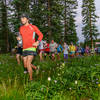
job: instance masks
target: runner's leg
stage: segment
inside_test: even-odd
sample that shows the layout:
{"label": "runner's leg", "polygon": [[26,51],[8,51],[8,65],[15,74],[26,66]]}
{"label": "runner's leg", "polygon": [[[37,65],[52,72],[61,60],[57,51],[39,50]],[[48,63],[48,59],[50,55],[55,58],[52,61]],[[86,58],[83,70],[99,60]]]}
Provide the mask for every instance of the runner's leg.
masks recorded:
{"label": "runner's leg", "polygon": [[24,69],[24,73],[27,73],[27,61],[28,57],[26,56],[24,57],[23,57]]}
{"label": "runner's leg", "polygon": [[40,58],[40,61],[43,61],[42,52],[41,50],[39,54]]}
{"label": "runner's leg", "polygon": [[54,62],[55,58],[55,53],[52,53],[52,59]]}
{"label": "runner's leg", "polygon": [[57,59],[60,60],[60,53],[57,54]]}
{"label": "runner's leg", "polygon": [[[35,71],[37,68],[35,65],[31,64],[31,66]],[[33,58],[34,60],[34,55]]]}
{"label": "runner's leg", "polygon": [[27,58],[27,67],[29,74],[30,80],[33,80],[32,75],[32,68],[31,64],[33,59],[33,55],[28,55]]}
{"label": "runner's leg", "polygon": [[20,54],[16,54],[16,59],[19,66],[20,64]]}

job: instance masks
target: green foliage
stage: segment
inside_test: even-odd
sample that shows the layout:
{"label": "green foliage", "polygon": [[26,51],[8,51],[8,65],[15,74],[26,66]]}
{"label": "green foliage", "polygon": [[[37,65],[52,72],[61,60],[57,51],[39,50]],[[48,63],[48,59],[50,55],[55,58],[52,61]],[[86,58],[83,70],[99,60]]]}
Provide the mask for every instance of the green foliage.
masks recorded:
{"label": "green foliage", "polygon": [[51,61],[48,57],[45,62],[39,62],[39,57],[36,57],[34,63],[38,68],[38,70],[33,72],[34,81],[28,81],[28,77],[29,77],[26,73],[26,75],[22,72],[24,71],[22,65],[18,66],[14,56],[10,56],[9,54],[2,54],[4,55],[0,55],[0,96],[0,100],[16,100],[20,98],[20,99],[25,100],[37,100],[35,99],[42,100],[66,100],[66,98],[68,98],[67,100],[72,100],[91,99],[96,100],[99,98],[100,94],[100,62],[100,57],[99,55],[95,55],[87,57],[88,56],[81,58],[68,59],[67,63],[63,63],[63,57],[61,54],[61,60],[59,61]]}
{"label": "green foliage", "polygon": [[[39,27],[39,29],[43,32],[44,36],[44,38],[48,39],[48,38],[50,39],[51,38],[55,38],[55,40],[58,40],[60,37],[60,35],[62,32],[61,16],[62,12],[62,6],[59,2],[60,0],[51,1],[47,2],[49,1],[42,2],[41,0],[35,4],[33,4],[35,3],[31,4],[31,15],[30,13],[31,18],[31,22]],[[50,10],[48,10],[48,3],[50,3]],[[50,38],[49,37],[49,30],[51,33]],[[49,24],[48,17],[50,20],[50,26]]]}
{"label": "green foliage", "polygon": [[[64,34],[64,27],[66,31],[67,32],[63,38],[65,37],[65,42],[66,40],[69,44],[71,41],[75,42],[78,40],[77,37],[75,21],[75,17],[76,13],[75,9],[77,8],[77,0],[73,0],[69,1],[69,0],[66,1],[67,5],[65,7],[64,5],[64,1],[60,0],[52,0],[54,1],[48,0],[49,1],[37,0],[17,0],[9,1],[5,0],[5,1],[2,2],[1,0],[0,5],[1,5],[0,8],[1,13],[0,16],[0,21],[2,26],[0,28],[0,33],[2,37],[0,37],[0,47],[2,47],[2,51],[6,51],[10,49],[11,48],[13,48],[16,42],[15,36],[16,32],[19,32],[19,28],[21,24],[20,21],[20,17],[21,13],[26,12],[29,14],[30,18],[30,23],[31,23],[37,26],[43,34],[44,35],[44,39],[51,40],[53,37],[56,42],[58,42],[62,37],[63,32]],[[65,18],[67,20],[66,27],[64,24]],[[67,9],[66,13],[66,17],[65,14],[64,9]],[[62,40],[63,42],[63,39]]]}

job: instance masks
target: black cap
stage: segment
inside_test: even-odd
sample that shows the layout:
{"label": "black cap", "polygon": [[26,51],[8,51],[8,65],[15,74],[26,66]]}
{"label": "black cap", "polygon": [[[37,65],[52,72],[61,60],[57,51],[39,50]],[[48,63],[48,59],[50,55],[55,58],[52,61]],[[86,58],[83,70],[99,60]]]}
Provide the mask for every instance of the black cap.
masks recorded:
{"label": "black cap", "polygon": [[25,18],[29,19],[29,17],[27,13],[22,13],[20,17],[20,18],[27,17]]}

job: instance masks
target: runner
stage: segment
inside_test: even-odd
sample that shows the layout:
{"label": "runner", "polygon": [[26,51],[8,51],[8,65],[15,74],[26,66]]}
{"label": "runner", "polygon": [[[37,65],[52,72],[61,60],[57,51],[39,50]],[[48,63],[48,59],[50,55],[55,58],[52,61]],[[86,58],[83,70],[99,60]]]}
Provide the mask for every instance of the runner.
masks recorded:
{"label": "runner", "polygon": [[77,47],[77,48],[76,52],[78,57],[82,56],[81,55],[82,47],[81,49],[80,43]]}
{"label": "runner", "polygon": [[63,46],[62,48],[61,44],[58,44],[57,49],[57,59],[60,60],[60,54],[63,50]]}
{"label": "runner", "polygon": [[64,61],[65,63],[68,58],[68,53],[69,49],[68,45],[64,42],[64,51],[63,49],[64,53]]}
{"label": "runner", "polygon": [[69,46],[70,56],[73,58],[75,55],[76,48],[75,47],[71,41],[71,45]]}
{"label": "runner", "polygon": [[[29,23],[29,18],[27,14],[25,13],[24,12],[21,16],[21,23],[23,24],[20,28],[20,33],[22,37],[23,45],[23,57],[24,67],[27,68],[28,72],[29,72],[29,76],[30,78],[28,79],[33,80],[32,73],[32,66],[35,70],[37,68],[35,66],[31,64],[34,57],[34,54],[36,54],[36,49],[39,44],[40,40],[41,41],[43,37],[43,35],[36,26]],[[37,41],[35,41],[35,33],[39,36]],[[19,39],[20,41],[20,36]]]}
{"label": "runner", "polygon": [[84,56],[85,52],[85,48],[83,46],[81,50],[81,55]]}
{"label": "runner", "polygon": [[86,56],[88,56],[90,52],[90,49],[86,44],[85,51]]}
{"label": "runner", "polygon": [[52,60],[55,60],[55,56],[57,45],[54,41],[53,39],[50,44],[50,51]]}
{"label": "runner", "polygon": [[45,41],[44,48],[44,56],[45,60],[48,54],[49,57],[50,50],[49,45],[50,44],[46,42],[48,41]]}
{"label": "runner", "polygon": [[39,51],[40,61],[43,61],[43,56],[44,48],[43,44],[44,46],[44,41],[42,40],[39,44]]}
{"label": "runner", "polygon": [[16,59],[19,66],[20,64],[21,61],[20,61],[22,58],[22,40],[23,39],[19,40],[18,39],[19,36],[21,39],[20,35],[16,37],[18,41],[16,49],[17,50],[16,55]]}

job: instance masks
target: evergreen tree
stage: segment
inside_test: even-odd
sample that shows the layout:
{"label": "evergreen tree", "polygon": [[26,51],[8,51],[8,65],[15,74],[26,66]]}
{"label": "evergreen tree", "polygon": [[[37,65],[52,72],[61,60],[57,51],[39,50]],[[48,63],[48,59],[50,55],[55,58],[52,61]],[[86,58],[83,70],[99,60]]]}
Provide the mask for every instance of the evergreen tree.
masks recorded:
{"label": "evergreen tree", "polygon": [[83,20],[82,19],[83,23],[82,34],[84,35],[85,39],[85,41],[89,41],[90,39],[91,43],[92,48],[93,46],[93,40],[97,39],[98,33],[97,27],[96,27],[95,23],[97,22],[97,18],[98,18],[95,13],[95,9],[96,11],[94,0],[83,0],[82,8],[82,12]]}
{"label": "evergreen tree", "polygon": [[7,1],[5,0],[1,0],[0,3],[1,7],[0,12],[1,10],[1,17],[0,15],[1,22],[0,35],[1,33],[0,38],[1,36],[0,42],[0,46],[2,51],[6,52],[7,51],[8,53],[9,49],[9,37],[8,39],[9,35],[9,30],[8,25],[8,21],[7,17],[8,19],[7,12]]}
{"label": "evergreen tree", "polygon": [[27,0],[16,0],[10,1],[11,0],[7,1],[9,5],[7,6],[8,10],[7,8],[8,16],[7,17],[8,21],[9,33],[9,38],[8,36],[9,39],[10,49],[15,47],[17,39],[16,41],[16,33],[20,32],[19,31],[19,28],[21,24],[20,21],[20,17],[21,13],[25,12],[29,13],[30,9],[29,11],[29,7],[30,1],[29,3],[30,0],[25,1]]}
{"label": "evergreen tree", "polygon": [[63,4],[64,2],[64,17],[63,15],[64,21],[64,41],[66,41],[68,43],[72,42],[75,43],[79,40],[78,39],[76,31],[76,27],[75,23],[76,19],[75,21],[76,14],[76,10],[78,5],[77,0],[64,0]]}
{"label": "evergreen tree", "polygon": [[25,12],[27,12],[29,15],[30,11],[29,9],[30,1],[31,0],[13,0],[10,6],[12,8],[10,10],[12,11],[10,12],[14,14],[10,15],[12,17],[10,19],[12,20],[10,20],[12,24],[14,29],[13,32],[18,32],[19,30],[20,24],[21,26],[20,21],[20,15]]}
{"label": "evergreen tree", "polygon": [[53,1],[49,0],[45,1],[46,0],[42,1],[44,0],[39,0],[39,1],[31,3],[32,4],[31,9],[31,15],[32,15],[31,17],[33,21],[32,22],[40,28],[40,29],[43,33],[45,38],[49,38],[49,40],[53,38],[55,38],[57,41],[59,37],[60,39],[60,35],[62,31],[61,17],[62,11],[62,5],[60,4],[60,0],[57,0]]}

